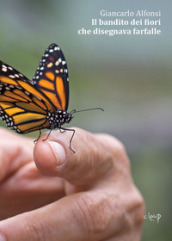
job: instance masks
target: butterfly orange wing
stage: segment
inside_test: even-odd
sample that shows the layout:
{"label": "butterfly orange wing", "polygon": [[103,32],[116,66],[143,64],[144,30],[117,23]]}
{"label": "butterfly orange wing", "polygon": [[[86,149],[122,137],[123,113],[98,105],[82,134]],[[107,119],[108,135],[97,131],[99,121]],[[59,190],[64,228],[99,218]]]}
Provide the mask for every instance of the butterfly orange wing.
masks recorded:
{"label": "butterfly orange wing", "polygon": [[50,99],[53,104],[58,110],[62,110],[66,111],[68,107],[69,95],[69,82],[67,66],[65,58],[59,46],[55,44],[51,44],[45,52],[40,62],[40,64],[37,70],[33,79],[33,82],[37,85],[37,89],[44,93],[46,97]]}
{"label": "butterfly orange wing", "polygon": [[10,66],[1,61],[0,62],[0,116],[6,123],[8,127],[10,127],[20,133],[27,133],[36,130],[46,128],[51,128],[50,124],[47,118],[49,112],[53,113],[58,110],[66,111],[68,107],[69,93],[69,83],[67,67],[65,59],[63,54],[59,46],[55,44],[51,44],[45,52],[40,62],[40,64],[32,81],[31,81],[22,74]]}
{"label": "butterfly orange wing", "polygon": [[48,111],[54,111],[54,106],[52,106],[48,99],[41,93],[37,90],[35,88],[31,81],[30,81],[23,75],[14,69],[10,66],[0,61],[0,115],[1,119],[5,121],[8,127],[12,128],[19,133],[26,133],[35,130],[45,128],[49,128],[49,123],[46,118]]}

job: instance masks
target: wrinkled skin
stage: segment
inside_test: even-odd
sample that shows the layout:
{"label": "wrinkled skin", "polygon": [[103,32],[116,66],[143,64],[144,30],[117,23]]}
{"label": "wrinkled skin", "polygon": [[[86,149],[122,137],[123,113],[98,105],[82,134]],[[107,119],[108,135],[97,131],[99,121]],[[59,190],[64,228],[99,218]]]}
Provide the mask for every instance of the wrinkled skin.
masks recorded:
{"label": "wrinkled skin", "polygon": [[108,135],[102,134],[92,134],[81,129],[75,128],[76,132],[72,142],[72,147],[76,152],[74,155],[69,148],[69,143],[71,135],[69,132],[61,133],[57,131],[52,132],[47,141],[42,141],[48,133],[44,133],[35,146],[33,140],[13,133],[0,128],[0,215],[1,220],[0,225],[0,234],[8,241],[17,241],[21,240],[30,241],[101,241],[139,241],[141,238],[141,230],[144,213],[144,203],[141,195],[133,183],[130,170],[130,164],[123,145],[116,139]]}

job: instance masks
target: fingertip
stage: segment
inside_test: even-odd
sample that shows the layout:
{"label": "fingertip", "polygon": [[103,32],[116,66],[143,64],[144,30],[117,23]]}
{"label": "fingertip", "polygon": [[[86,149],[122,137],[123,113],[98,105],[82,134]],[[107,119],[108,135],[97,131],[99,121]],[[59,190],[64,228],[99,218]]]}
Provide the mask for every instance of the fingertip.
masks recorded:
{"label": "fingertip", "polygon": [[56,159],[56,166],[60,166],[64,164],[66,157],[66,153],[64,148],[63,145],[55,141],[49,140],[51,141],[47,141],[47,143],[48,143],[51,150],[53,154],[55,159]]}
{"label": "fingertip", "polygon": [[43,141],[42,137],[36,144],[34,150],[34,157],[35,163],[37,167],[41,172],[42,173],[46,175],[54,175],[54,169],[56,165],[56,159],[52,151],[48,142],[47,141]]}
{"label": "fingertip", "polygon": [[45,139],[46,134],[45,136],[44,133],[39,139],[35,146],[34,151],[34,159],[37,167],[41,172],[42,173],[46,175],[56,176],[60,176],[60,174],[62,170],[65,165],[66,161],[69,157],[68,149],[66,146],[67,140],[66,140],[68,136],[55,131],[56,132],[52,132],[50,137],[46,140]]}

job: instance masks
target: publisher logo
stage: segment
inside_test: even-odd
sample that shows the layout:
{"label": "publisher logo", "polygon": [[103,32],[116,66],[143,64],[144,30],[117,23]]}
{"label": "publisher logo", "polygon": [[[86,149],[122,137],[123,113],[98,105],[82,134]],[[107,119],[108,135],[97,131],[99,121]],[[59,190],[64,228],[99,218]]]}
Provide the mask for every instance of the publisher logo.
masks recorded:
{"label": "publisher logo", "polygon": [[148,213],[144,215],[144,219],[146,220],[150,220],[148,221],[159,223],[161,216],[162,215],[158,213],[156,214],[151,214],[149,211]]}

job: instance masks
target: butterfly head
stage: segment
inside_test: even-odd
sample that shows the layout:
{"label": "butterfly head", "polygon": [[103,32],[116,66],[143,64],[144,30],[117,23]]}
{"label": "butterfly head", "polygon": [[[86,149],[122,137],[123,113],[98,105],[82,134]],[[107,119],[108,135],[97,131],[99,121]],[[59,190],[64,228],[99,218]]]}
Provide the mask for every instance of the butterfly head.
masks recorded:
{"label": "butterfly head", "polygon": [[65,117],[65,122],[68,123],[72,120],[73,117],[71,113],[69,113],[65,112],[64,119]]}

